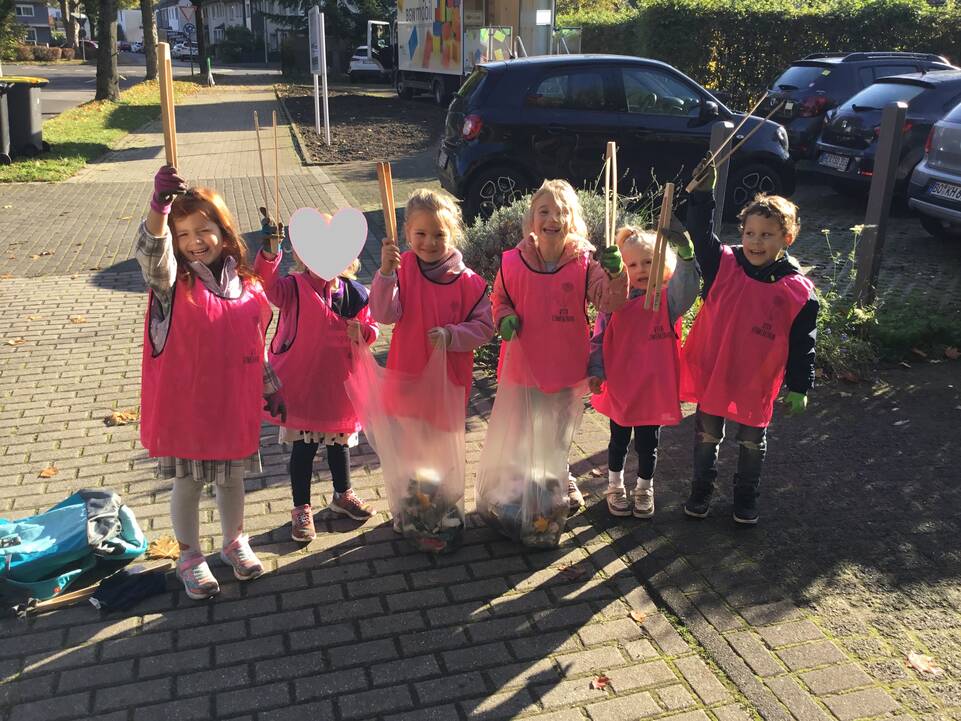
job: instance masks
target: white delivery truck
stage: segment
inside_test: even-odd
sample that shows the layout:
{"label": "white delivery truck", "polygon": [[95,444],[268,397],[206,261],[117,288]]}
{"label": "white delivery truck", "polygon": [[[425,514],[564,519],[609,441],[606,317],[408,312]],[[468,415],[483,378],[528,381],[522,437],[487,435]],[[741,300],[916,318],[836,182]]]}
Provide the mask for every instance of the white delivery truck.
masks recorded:
{"label": "white delivery truck", "polygon": [[554,0],[397,0],[396,21],[393,27],[382,21],[369,21],[368,26],[368,53],[371,60],[379,63],[386,71],[392,67],[396,91],[403,97],[411,97],[414,92],[430,92],[439,104],[445,104],[477,63],[529,55],[543,55],[561,52],[579,52],[580,31],[571,28],[559,29],[554,26],[555,11]]}

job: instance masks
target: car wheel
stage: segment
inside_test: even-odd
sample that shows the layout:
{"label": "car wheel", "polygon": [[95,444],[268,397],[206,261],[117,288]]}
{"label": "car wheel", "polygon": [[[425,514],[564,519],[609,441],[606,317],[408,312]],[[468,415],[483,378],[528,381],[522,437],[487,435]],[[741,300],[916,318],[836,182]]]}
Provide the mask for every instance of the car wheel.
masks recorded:
{"label": "car wheel", "polygon": [[402,76],[398,73],[395,77],[395,89],[398,95],[401,99],[408,100],[412,99],[413,95],[413,90],[404,83]]}
{"label": "car wheel", "polygon": [[933,217],[919,214],[919,219],[924,230],[937,239],[947,241],[954,241],[961,240],[961,224],[956,224]]}
{"label": "car wheel", "polygon": [[443,106],[447,98],[444,82],[438,78],[435,78],[432,83],[432,93],[436,104]]}
{"label": "car wheel", "polygon": [[779,172],[770,166],[762,163],[752,163],[742,167],[732,168],[727,180],[725,210],[725,218],[733,219],[741,209],[750,202],[760,193],[778,195],[783,192],[784,183]]}
{"label": "car wheel", "polygon": [[497,209],[508,205],[520,199],[528,192],[530,185],[529,179],[514,168],[499,166],[481,172],[470,184],[465,201],[465,215],[469,221],[477,217],[487,218]]}

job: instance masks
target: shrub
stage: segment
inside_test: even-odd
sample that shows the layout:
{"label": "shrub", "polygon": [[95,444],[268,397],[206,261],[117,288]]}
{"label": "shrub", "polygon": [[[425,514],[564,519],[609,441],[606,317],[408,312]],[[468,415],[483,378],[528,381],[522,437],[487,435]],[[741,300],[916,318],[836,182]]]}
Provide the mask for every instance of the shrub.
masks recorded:
{"label": "shrub", "polygon": [[75,58],[76,50],[73,48],[69,48],[65,47],[61,49],[61,58],[64,60],[72,60]]}
{"label": "shrub", "polygon": [[30,61],[34,60],[33,46],[18,46],[16,49],[16,59],[19,61]]}

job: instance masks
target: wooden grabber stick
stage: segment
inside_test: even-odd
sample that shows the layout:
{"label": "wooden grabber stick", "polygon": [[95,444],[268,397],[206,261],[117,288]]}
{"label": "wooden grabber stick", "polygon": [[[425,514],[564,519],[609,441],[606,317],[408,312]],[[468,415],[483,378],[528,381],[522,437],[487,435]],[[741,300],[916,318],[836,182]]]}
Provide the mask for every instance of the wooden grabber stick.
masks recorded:
{"label": "wooden grabber stick", "polygon": [[167,165],[178,167],[176,128],[170,47],[168,43],[160,42],[157,46],[159,77],[160,101],[164,139],[165,157]]}
{"label": "wooden grabber stick", "polygon": [[653,306],[654,311],[659,310],[661,290],[663,280],[667,242],[667,232],[670,225],[675,187],[673,183],[666,183],[664,187],[654,251],[644,304],[645,311]]}
{"label": "wooden grabber stick", "polygon": [[396,245],[398,241],[397,234],[396,213],[392,182],[391,166],[389,162],[377,162],[377,174],[385,224],[385,233],[389,242]]}
{"label": "wooden grabber stick", "polygon": [[277,112],[275,109],[272,114],[274,147],[274,163],[275,181],[274,185],[275,195],[274,199],[276,216],[274,219],[274,225],[275,231],[272,235],[270,241],[272,253],[277,253],[283,239],[283,226],[281,217],[279,180],[280,176],[279,167],[279,150],[278,127],[278,119]]}

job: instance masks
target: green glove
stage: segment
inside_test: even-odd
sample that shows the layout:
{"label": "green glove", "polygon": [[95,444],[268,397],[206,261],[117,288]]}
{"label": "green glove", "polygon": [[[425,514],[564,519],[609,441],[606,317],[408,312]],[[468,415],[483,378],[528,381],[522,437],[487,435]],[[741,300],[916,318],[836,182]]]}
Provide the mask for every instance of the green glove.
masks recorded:
{"label": "green glove", "polygon": [[792,391],[787,394],[784,402],[788,409],[788,415],[798,415],[804,413],[807,405],[807,397],[805,394]]}
{"label": "green glove", "polygon": [[669,242],[675,249],[678,256],[684,260],[691,260],[694,256],[694,247],[689,234],[686,228],[676,216],[672,213],[669,230],[667,232]]}
{"label": "green glove", "polygon": [[520,324],[518,316],[513,314],[504,317],[500,323],[500,335],[504,341],[511,341],[514,337],[519,328]]}
{"label": "green glove", "polygon": [[695,169],[692,178],[696,179],[700,178],[700,182],[695,186],[694,192],[713,192],[716,185],[717,177],[716,167],[712,156],[709,152]]}
{"label": "green glove", "polygon": [[612,245],[602,250],[599,261],[601,266],[607,271],[610,276],[615,276],[621,273],[624,267],[619,248]]}

